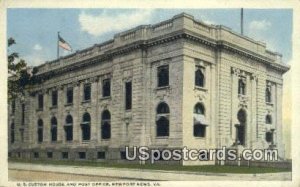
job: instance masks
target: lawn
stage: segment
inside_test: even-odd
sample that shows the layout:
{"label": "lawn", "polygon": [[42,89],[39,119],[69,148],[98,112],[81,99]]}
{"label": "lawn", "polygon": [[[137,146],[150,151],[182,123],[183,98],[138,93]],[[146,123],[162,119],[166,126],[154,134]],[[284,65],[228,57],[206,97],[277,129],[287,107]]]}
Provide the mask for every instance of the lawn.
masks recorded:
{"label": "lawn", "polygon": [[143,165],[137,164],[115,163],[94,162],[92,161],[81,161],[59,160],[35,160],[13,159],[9,159],[9,162],[18,162],[36,164],[62,165],[82,166],[99,167],[121,168],[140,169],[156,170],[175,171],[187,171],[191,172],[212,173],[235,173],[244,174],[265,173],[286,172],[291,171],[290,169],[276,168],[257,167],[231,166],[206,165],[198,166],[190,166],[174,165],[152,164],[147,164]]}

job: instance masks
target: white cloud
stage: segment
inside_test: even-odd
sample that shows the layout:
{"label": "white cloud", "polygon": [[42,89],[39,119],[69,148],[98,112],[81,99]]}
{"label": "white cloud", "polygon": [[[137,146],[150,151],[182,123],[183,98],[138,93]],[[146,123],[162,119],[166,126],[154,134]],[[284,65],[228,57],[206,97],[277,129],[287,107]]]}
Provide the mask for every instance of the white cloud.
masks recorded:
{"label": "white cloud", "polygon": [[217,24],[213,21],[209,19],[205,16],[201,16],[200,18],[202,19],[200,20],[207,24],[211,24],[215,25]]}
{"label": "white cloud", "polygon": [[251,21],[249,25],[249,29],[252,31],[263,31],[269,29],[271,26],[272,25],[271,22],[270,22],[266,20],[255,20]]}
{"label": "white cloud", "polygon": [[35,44],[33,48],[34,50],[38,51],[42,50],[42,46],[38,44]]}
{"label": "white cloud", "polygon": [[94,36],[99,36],[106,33],[114,31],[118,31],[130,28],[137,26],[141,24],[144,24],[150,21],[152,13],[152,10],[146,9],[148,10],[138,10],[133,12],[127,13],[118,14],[113,16],[108,14],[104,12],[102,14],[96,15],[86,14],[88,13],[82,12],[80,14],[78,20],[80,24],[81,28],[81,30],[86,32]]}

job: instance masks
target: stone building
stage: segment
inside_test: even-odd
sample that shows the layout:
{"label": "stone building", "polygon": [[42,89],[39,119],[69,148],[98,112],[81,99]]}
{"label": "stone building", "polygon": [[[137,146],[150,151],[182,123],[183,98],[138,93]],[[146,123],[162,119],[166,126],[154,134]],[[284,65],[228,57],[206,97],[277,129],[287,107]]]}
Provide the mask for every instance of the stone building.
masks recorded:
{"label": "stone building", "polygon": [[[279,155],[284,159],[284,146],[282,140],[282,75],[290,68],[281,62],[281,55],[266,49],[266,44],[238,34],[226,27],[218,25],[208,25],[200,21],[195,20],[193,16],[183,13],[168,20],[152,25],[143,25],[115,35],[113,39],[44,64],[38,66],[37,78],[40,82],[27,88],[24,99],[9,101],[8,140],[10,157],[33,159],[77,159],[119,161],[124,160],[124,146],[147,146],[151,148],[181,148],[185,146],[199,149],[220,148],[224,146],[231,148],[275,148],[279,150]],[[183,161],[183,164],[194,164],[189,161]]]}

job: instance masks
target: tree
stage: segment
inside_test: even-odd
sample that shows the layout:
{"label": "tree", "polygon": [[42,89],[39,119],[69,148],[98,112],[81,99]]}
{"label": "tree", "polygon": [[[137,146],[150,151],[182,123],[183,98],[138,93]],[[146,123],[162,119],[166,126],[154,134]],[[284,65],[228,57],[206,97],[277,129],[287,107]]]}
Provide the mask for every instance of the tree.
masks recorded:
{"label": "tree", "polygon": [[[11,99],[24,96],[25,92],[25,86],[29,84],[31,84],[32,80],[33,77],[31,72],[29,72],[29,68],[27,66],[26,62],[22,59],[19,58],[19,54],[15,52],[9,53],[9,49],[8,51],[8,75],[9,73],[8,82],[8,97]],[[14,39],[10,37],[8,40],[8,48],[17,43],[15,41]],[[33,73],[36,73],[36,69],[35,72]]]}

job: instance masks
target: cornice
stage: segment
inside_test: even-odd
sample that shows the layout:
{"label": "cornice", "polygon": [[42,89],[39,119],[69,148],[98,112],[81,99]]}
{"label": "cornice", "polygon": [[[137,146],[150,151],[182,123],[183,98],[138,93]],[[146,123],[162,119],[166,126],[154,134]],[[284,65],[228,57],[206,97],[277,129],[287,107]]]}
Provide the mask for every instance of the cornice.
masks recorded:
{"label": "cornice", "polygon": [[199,34],[187,31],[186,29],[182,29],[182,30],[147,40],[139,40],[134,42],[127,45],[108,50],[108,51],[101,55],[72,64],[56,69],[51,70],[47,72],[43,73],[37,75],[37,80],[41,80],[42,82],[55,76],[63,74],[72,71],[90,66],[105,61],[111,60],[115,57],[121,55],[126,54],[139,49],[145,50],[150,47],[174,41],[182,38],[188,40],[203,44],[215,50],[222,49],[230,51],[255,60],[265,64],[275,69],[284,73],[290,69],[290,67],[283,64],[274,63],[272,59],[266,57],[246,49],[233,44],[226,41],[219,40],[217,41]]}

